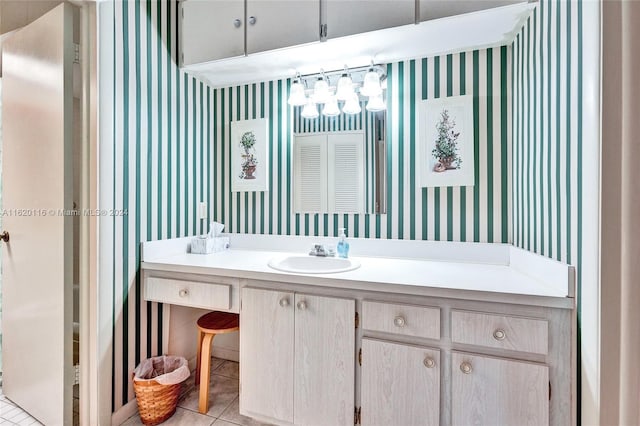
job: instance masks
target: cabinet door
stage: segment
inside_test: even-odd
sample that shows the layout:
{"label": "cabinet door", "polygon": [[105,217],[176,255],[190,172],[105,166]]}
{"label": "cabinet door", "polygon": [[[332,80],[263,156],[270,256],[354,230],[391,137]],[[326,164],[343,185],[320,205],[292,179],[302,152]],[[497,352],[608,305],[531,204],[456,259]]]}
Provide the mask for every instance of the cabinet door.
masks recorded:
{"label": "cabinet door", "polygon": [[320,0],[293,1],[289,0],[247,0],[247,8],[246,12],[247,22],[247,54],[254,53],[318,41],[320,37]]}
{"label": "cabinet door", "polygon": [[454,352],[452,356],[452,425],[501,425],[536,426],[547,425],[549,420],[549,385],[548,366],[540,364],[486,357]]}
{"label": "cabinet door", "polygon": [[243,288],[240,322],[240,413],[250,416],[257,414],[289,423],[293,423],[293,385],[294,324],[293,293],[249,288]]}
{"label": "cabinet door", "polygon": [[364,338],[362,342],[361,416],[362,425],[405,425],[436,426],[440,424],[439,412],[440,404],[440,352],[437,350]]}
{"label": "cabinet door", "polygon": [[458,15],[498,7],[514,4],[523,2],[520,0],[485,0],[481,1],[473,0],[419,0],[419,20],[423,21]]}
{"label": "cabinet door", "polygon": [[296,294],[295,337],[295,400],[294,404],[295,424],[304,425],[353,425],[355,374],[355,301],[351,300],[300,294]]}
{"label": "cabinet door", "polygon": [[414,0],[370,0],[366,1],[356,0],[326,0],[326,10],[327,38],[334,38],[387,28],[415,23],[415,14],[416,4]]}
{"label": "cabinet door", "polygon": [[364,141],[365,137],[363,132],[353,132],[355,133],[333,134],[327,135],[327,178],[328,192],[327,197],[328,211],[338,213],[365,213],[365,190]]}
{"label": "cabinet door", "polygon": [[243,56],[245,51],[244,38],[245,27],[244,16],[244,0],[189,0],[180,3],[182,10],[180,22],[180,46],[182,65],[188,65],[237,56]]}

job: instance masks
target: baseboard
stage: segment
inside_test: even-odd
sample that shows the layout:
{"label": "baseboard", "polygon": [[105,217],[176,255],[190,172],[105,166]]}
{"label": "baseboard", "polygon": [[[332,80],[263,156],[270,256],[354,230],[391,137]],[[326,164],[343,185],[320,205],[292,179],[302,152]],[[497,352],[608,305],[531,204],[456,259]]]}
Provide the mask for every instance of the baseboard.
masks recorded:
{"label": "baseboard", "polygon": [[137,400],[134,398],[126,404],[112,414],[111,421],[112,426],[118,426],[124,423],[128,419],[132,416],[138,413]]}
{"label": "baseboard", "polygon": [[231,349],[220,347],[216,347],[214,344],[212,353],[214,357],[222,359],[234,361],[239,363],[239,351],[235,349]]}

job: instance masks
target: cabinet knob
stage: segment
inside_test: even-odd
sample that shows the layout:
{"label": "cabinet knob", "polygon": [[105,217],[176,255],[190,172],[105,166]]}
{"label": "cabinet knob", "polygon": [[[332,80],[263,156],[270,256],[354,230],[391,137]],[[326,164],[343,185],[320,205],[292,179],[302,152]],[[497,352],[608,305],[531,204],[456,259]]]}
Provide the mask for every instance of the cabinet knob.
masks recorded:
{"label": "cabinet knob", "polygon": [[281,307],[285,307],[289,306],[289,299],[285,297],[279,301],[279,303]]}
{"label": "cabinet knob", "polygon": [[186,297],[189,293],[187,289],[181,289],[179,292],[179,296],[182,297]]}
{"label": "cabinet knob", "polygon": [[257,21],[257,18],[254,16],[250,16],[248,20],[249,24],[251,25],[255,25]]}
{"label": "cabinet knob", "polygon": [[233,24],[235,28],[239,28],[242,24],[242,21],[239,19],[235,19],[233,22]]}
{"label": "cabinet knob", "polygon": [[432,358],[429,357],[425,358],[423,362],[426,368],[431,368],[435,367],[435,360]]}
{"label": "cabinet knob", "polygon": [[394,325],[398,327],[404,327],[406,323],[405,319],[401,316],[397,316],[394,320]]}
{"label": "cabinet knob", "polygon": [[297,303],[297,305],[298,309],[303,310],[305,310],[307,307],[307,303],[305,301],[301,301]]}
{"label": "cabinet knob", "polygon": [[497,329],[493,332],[493,336],[495,339],[500,341],[505,339],[506,335],[505,331],[502,329]]}
{"label": "cabinet knob", "polygon": [[460,366],[460,370],[465,374],[470,374],[472,371],[472,367],[470,363],[468,362],[463,362]]}

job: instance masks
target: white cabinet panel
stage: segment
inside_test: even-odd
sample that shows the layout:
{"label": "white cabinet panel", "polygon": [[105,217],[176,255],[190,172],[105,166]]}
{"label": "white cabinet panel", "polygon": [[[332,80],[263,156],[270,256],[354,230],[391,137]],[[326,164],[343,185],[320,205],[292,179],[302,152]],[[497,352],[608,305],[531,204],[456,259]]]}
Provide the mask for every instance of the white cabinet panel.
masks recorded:
{"label": "white cabinet panel", "polygon": [[245,415],[262,415],[289,423],[293,423],[294,377],[293,361],[294,349],[294,322],[293,293],[249,288],[242,288],[242,306],[240,320],[240,412]]}
{"label": "white cabinet panel", "polygon": [[419,0],[419,20],[423,21],[468,13],[487,9],[509,5],[523,2],[519,0],[434,0]]}
{"label": "white cabinet panel", "polygon": [[452,342],[461,343],[547,355],[549,346],[548,341],[548,321],[540,319],[519,317],[484,313],[452,310]]}
{"label": "white cabinet panel", "polygon": [[282,0],[278,1],[266,0],[248,0],[246,12],[247,21],[246,44],[248,54],[319,41],[320,37],[320,0],[308,0],[300,1]]}
{"label": "white cabinet panel", "polygon": [[362,365],[361,400],[361,425],[374,425],[435,426],[440,424],[440,350],[363,338],[362,345],[363,358]]}
{"label": "white cabinet panel", "polygon": [[181,3],[180,45],[183,65],[188,65],[244,55],[245,49],[244,35],[245,27],[244,0],[190,0]]}
{"label": "white cabinet panel", "polygon": [[382,302],[364,301],[362,307],[362,323],[364,329],[383,332],[434,339],[440,339],[440,309],[436,307],[429,307],[400,304],[394,304]]}
{"label": "white cabinet panel", "polygon": [[327,38],[333,38],[410,24],[415,23],[415,15],[416,3],[412,0],[326,0],[326,9]]}
{"label": "white cabinet panel", "polygon": [[355,377],[355,300],[301,294],[296,294],[295,335],[295,425],[353,425]]}
{"label": "white cabinet panel", "polygon": [[231,300],[232,286],[227,284],[219,284],[154,277],[149,277],[144,284],[144,299],[150,301],[196,307],[206,309],[214,309],[229,310],[231,307]]}
{"label": "white cabinet panel", "polygon": [[496,425],[541,426],[549,424],[549,369],[547,365],[452,352],[452,425]]}
{"label": "white cabinet panel", "polygon": [[242,306],[240,318],[240,412],[245,415],[274,421],[304,425],[353,425],[355,382],[355,300],[299,294],[245,287],[242,291]]}

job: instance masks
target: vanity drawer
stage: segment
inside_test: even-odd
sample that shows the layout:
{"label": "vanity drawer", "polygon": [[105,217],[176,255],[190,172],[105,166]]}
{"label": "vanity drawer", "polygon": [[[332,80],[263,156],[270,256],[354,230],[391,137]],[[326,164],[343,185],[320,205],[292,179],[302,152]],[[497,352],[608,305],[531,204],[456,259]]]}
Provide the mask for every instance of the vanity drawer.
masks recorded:
{"label": "vanity drawer", "polygon": [[369,301],[364,301],[362,311],[362,328],[368,330],[434,339],[440,339],[440,309],[435,307],[430,307]]}
{"label": "vanity drawer", "polygon": [[231,308],[231,298],[232,286],[227,284],[199,282],[157,277],[150,277],[145,280],[144,295],[145,300],[200,308],[228,310]]}
{"label": "vanity drawer", "polygon": [[547,320],[466,311],[452,310],[452,342],[525,352],[547,355],[548,351],[548,324]]}

